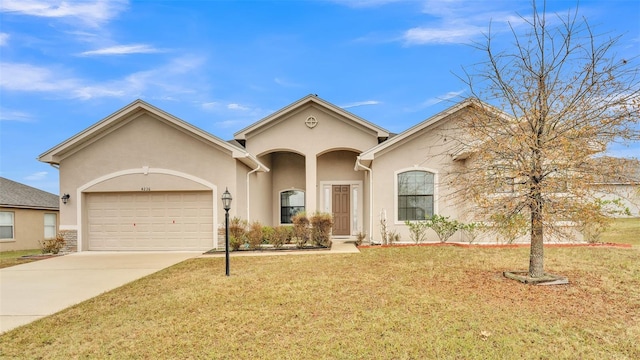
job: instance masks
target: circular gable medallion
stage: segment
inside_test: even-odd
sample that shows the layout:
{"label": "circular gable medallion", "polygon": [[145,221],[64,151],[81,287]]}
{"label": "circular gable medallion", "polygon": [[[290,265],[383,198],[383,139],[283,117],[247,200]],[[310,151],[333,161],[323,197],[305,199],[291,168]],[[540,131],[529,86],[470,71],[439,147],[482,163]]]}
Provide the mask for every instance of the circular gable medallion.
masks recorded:
{"label": "circular gable medallion", "polygon": [[318,123],[318,120],[313,116],[309,116],[305,121],[306,126],[310,128],[314,128]]}

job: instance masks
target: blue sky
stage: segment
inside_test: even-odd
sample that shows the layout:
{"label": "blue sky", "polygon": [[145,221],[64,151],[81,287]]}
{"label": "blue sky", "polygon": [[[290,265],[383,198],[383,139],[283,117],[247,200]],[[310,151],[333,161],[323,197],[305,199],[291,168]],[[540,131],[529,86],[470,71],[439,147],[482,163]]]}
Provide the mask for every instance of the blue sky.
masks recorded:
{"label": "blue sky", "polygon": [[[485,58],[469,44],[482,40],[490,22],[497,42],[509,43],[508,20],[517,28],[522,24],[518,15],[530,15],[530,1],[392,0],[227,1],[90,1],[0,0],[0,175],[53,193],[58,193],[58,170],[36,160],[37,156],[136,99],[142,99],[227,141],[234,132],[311,93],[315,94],[393,132],[401,132],[466,96],[466,87],[455,75]],[[629,58],[640,55],[640,0],[589,1],[582,0],[579,11],[598,34],[623,34],[623,41],[616,51],[616,55]],[[640,155],[640,143],[612,149],[614,156],[635,156]],[[566,14],[575,1],[548,1],[548,11]]]}

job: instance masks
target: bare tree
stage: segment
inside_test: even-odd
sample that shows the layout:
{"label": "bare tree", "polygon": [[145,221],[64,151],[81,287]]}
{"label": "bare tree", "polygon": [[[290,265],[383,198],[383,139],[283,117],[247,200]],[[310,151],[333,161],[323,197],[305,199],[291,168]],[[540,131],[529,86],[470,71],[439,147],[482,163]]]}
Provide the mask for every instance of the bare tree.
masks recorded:
{"label": "bare tree", "polygon": [[462,198],[473,199],[482,217],[501,229],[517,226],[529,234],[531,246],[529,268],[529,277],[536,278],[544,276],[544,235],[554,233],[560,236],[568,234],[559,224],[568,221],[585,221],[584,216],[605,217],[604,210],[594,212],[594,189],[590,185],[605,177],[624,174],[617,161],[608,163],[606,157],[600,157],[612,142],[639,140],[640,83],[637,59],[616,59],[613,51],[621,38],[594,34],[586,20],[577,16],[577,8],[562,16],[556,15],[547,17],[545,2],[541,10],[534,0],[532,17],[520,17],[526,24],[527,31],[521,35],[512,25],[513,47],[499,51],[489,31],[484,43],[474,45],[486,54],[486,60],[472,71],[466,70],[461,78],[469,87],[474,98],[484,100],[476,102],[477,112],[470,112],[461,123],[461,136],[457,139],[462,151],[471,155],[450,182],[461,186],[456,194]]}

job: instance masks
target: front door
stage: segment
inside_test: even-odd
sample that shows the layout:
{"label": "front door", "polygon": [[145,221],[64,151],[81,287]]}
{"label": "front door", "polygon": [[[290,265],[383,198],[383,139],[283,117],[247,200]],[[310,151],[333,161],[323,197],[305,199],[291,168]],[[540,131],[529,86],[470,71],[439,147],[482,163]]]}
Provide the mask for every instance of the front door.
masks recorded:
{"label": "front door", "polygon": [[333,226],[333,235],[350,235],[350,185],[332,185],[332,208],[334,225]]}

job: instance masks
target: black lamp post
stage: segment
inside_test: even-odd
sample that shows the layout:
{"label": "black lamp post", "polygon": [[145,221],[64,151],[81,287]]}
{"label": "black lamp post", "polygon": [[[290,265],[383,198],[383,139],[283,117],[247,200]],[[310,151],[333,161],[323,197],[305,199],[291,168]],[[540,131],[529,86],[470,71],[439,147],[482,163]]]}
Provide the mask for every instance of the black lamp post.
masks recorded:
{"label": "black lamp post", "polygon": [[225,248],[226,270],[226,276],[230,276],[229,257],[229,212],[231,205],[232,197],[227,188],[222,196],[223,207],[225,211]]}

